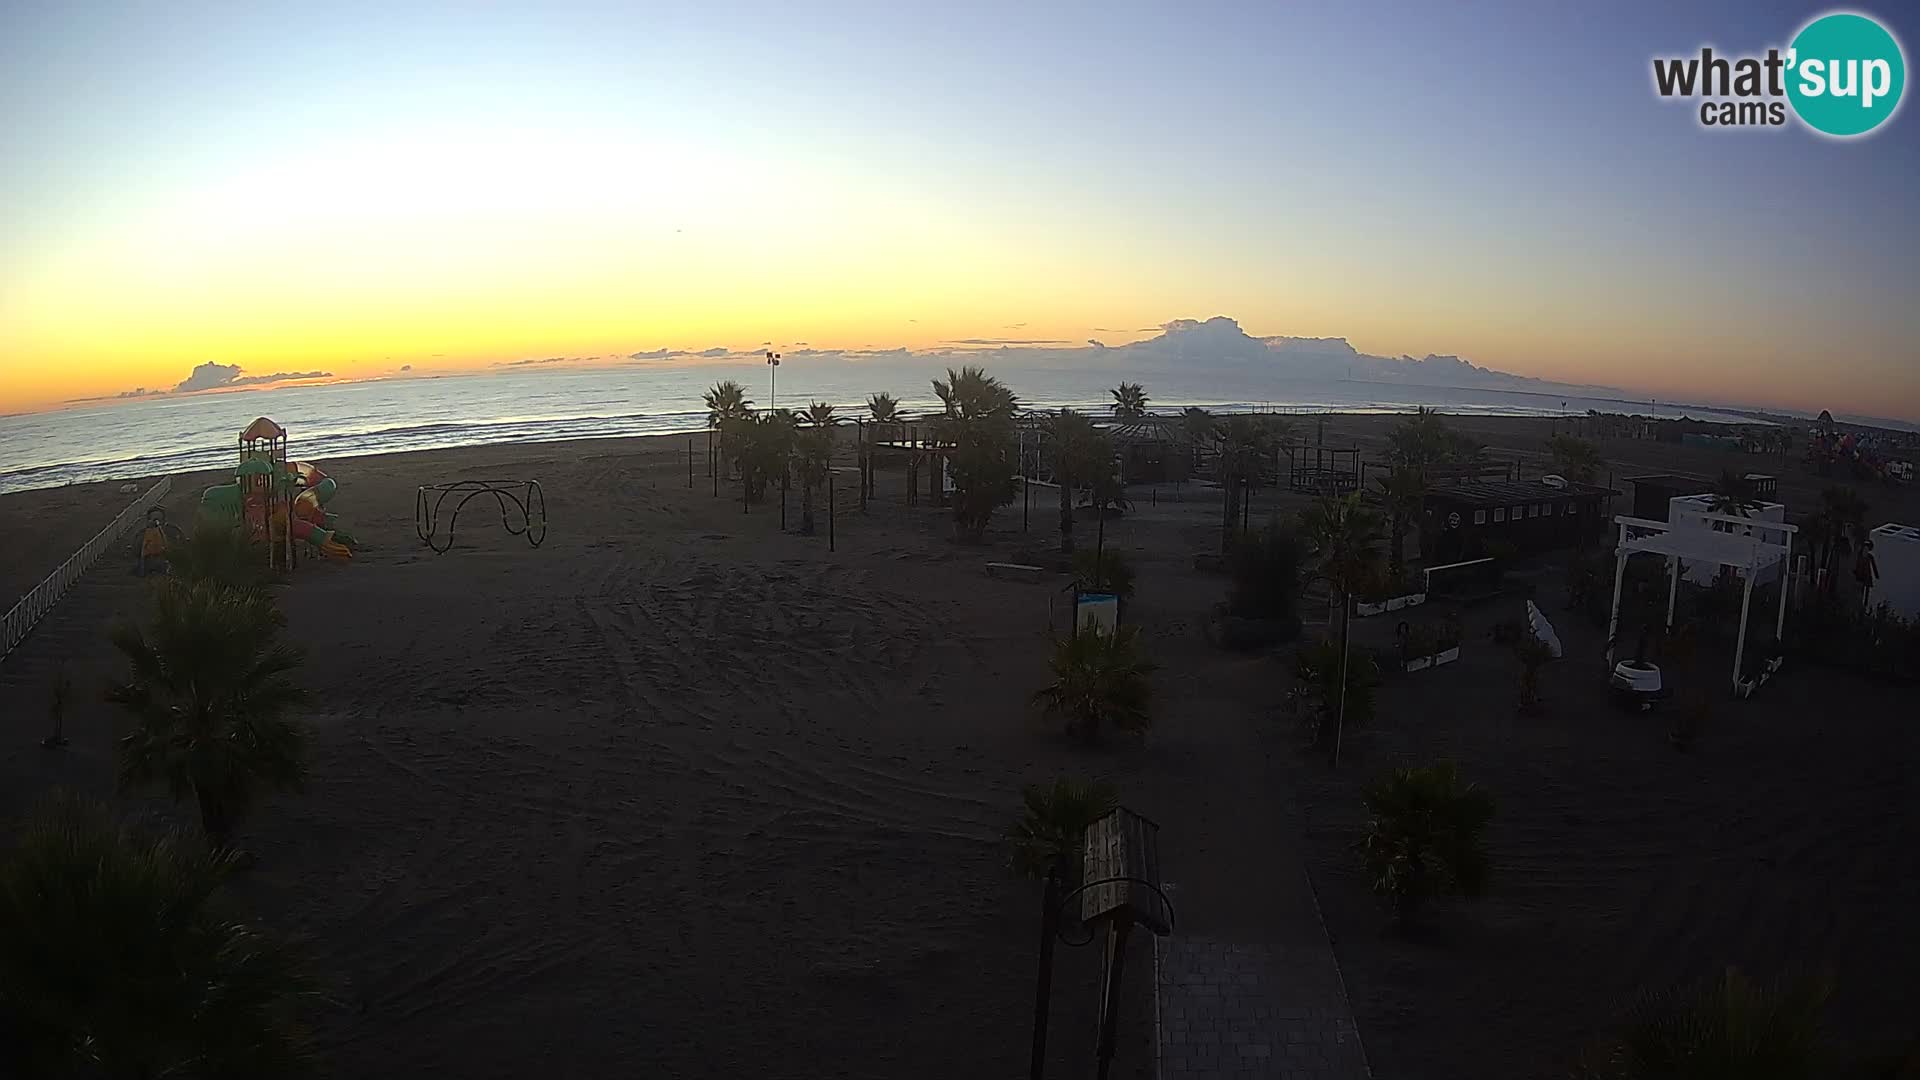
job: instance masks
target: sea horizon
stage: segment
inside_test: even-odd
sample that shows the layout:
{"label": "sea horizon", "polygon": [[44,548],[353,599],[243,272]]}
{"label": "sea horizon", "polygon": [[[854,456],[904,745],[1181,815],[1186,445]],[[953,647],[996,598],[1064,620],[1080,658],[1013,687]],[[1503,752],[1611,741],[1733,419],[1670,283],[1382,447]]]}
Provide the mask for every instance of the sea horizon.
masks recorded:
{"label": "sea horizon", "polygon": [[[759,364],[664,367],[597,367],[564,371],[455,373],[328,383],[293,384],[221,393],[152,395],[83,403],[56,410],[0,416],[0,493],[217,468],[231,461],[238,432],[255,416],[269,416],[289,429],[295,459],[316,460],[483,445],[703,432],[707,419],[701,393],[726,378],[743,383],[757,408],[768,406],[767,368]],[[1238,373],[1122,372],[1081,369],[988,369],[1017,392],[1024,408],[1106,410],[1109,386],[1123,378],[1145,382],[1154,412],[1198,406],[1222,412],[1402,413],[1424,406],[1459,415],[1518,416],[1583,415],[1590,410],[1731,423],[1766,423],[1762,411],[1564,392],[1345,380],[1273,379]],[[780,371],[777,404],[795,409],[822,399],[849,415],[863,412],[868,394],[892,392],[909,415],[938,408],[929,383],[945,369],[929,364],[840,364],[812,370],[790,363]]]}

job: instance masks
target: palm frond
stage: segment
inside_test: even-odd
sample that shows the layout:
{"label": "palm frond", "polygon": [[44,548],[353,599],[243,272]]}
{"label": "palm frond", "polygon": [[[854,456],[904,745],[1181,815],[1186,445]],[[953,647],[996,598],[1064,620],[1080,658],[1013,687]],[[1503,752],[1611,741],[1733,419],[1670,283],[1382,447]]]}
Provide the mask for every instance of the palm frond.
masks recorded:
{"label": "palm frond", "polygon": [[1029,785],[1023,792],[1024,814],[1009,828],[1010,868],[1021,877],[1039,879],[1056,870],[1063,871],[1063,884],[1071,887],[1077,877],[1079,855],[1086,829],[1117,806],[1115,792],[1110,784],[1060,777],[1049,785]]}

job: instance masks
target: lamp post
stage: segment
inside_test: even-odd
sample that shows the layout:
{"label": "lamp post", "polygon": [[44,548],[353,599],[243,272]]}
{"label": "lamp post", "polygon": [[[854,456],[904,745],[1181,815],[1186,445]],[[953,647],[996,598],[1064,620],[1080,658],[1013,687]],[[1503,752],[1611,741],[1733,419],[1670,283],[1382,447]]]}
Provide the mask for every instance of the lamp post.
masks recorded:
{"label": "lamp post", "polygon": [[777,369],[781,362],[781,354],[770,350],[765,353],[765,361],[770,370],[769,410],[773,409],[777,403],[776,391],[777,375]]}

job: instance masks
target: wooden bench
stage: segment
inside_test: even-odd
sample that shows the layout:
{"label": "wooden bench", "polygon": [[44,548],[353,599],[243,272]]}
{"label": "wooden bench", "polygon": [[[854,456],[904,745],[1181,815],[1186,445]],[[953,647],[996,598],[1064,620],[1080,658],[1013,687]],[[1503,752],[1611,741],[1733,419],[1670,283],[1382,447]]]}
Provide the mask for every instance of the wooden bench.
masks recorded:
{"label": "wooden bench", "polygon": [[1046,569],[1036,565],[1002,562],[987,562],[986,567],[988,575],[992,577],[1026,581],[1039,581],[1047,575]]}

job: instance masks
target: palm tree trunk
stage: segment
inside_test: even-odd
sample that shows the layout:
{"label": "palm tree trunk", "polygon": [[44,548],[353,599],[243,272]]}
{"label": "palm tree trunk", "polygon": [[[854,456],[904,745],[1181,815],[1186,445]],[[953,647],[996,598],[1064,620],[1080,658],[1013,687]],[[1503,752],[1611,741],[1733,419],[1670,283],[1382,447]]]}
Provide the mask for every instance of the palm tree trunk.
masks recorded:
{"label": "palm tree trunk", "polygon": [[1071,555],[1075,549],[1074,535],[1073,494],[1070,475],[1064,470],[1056,469],[1056,480],[1059,484],[1060,514],[1059,526],[1060,534],[1060,553]]}
{"label": "palm tree trunk", "polygon": [[1390,576],[1396,582],[1400,581],[1404,575],[1405,561],[1405,542],[1408,522],[1403,514],[1395,513],[1392,519],[1392,539]]}
{"label": "palm tree trunk", "polygon": [[1230,470],[1224,474],[1224,500],[1225,504],[1221,544],[1223,553],[1230,552],[1237,533],[1240,514],[1240,489],[1238,476]]}
{"label": "palm tree trunk", "polygon": [[800,529],[802,535],[813,536],[815,531],[813,485],[810,478],[803,482],[802,507]]}
{"label": "palm tree trunk", "polygon": [[1340,638],[1339,686],[1334,744],[1331,759],[1332,766],[1338,767],[1343,742],[1348,680],[1348,661],[1350,648],[1349,627],[1350,599],[1344,589],[1338,592],[1341,607]]}

